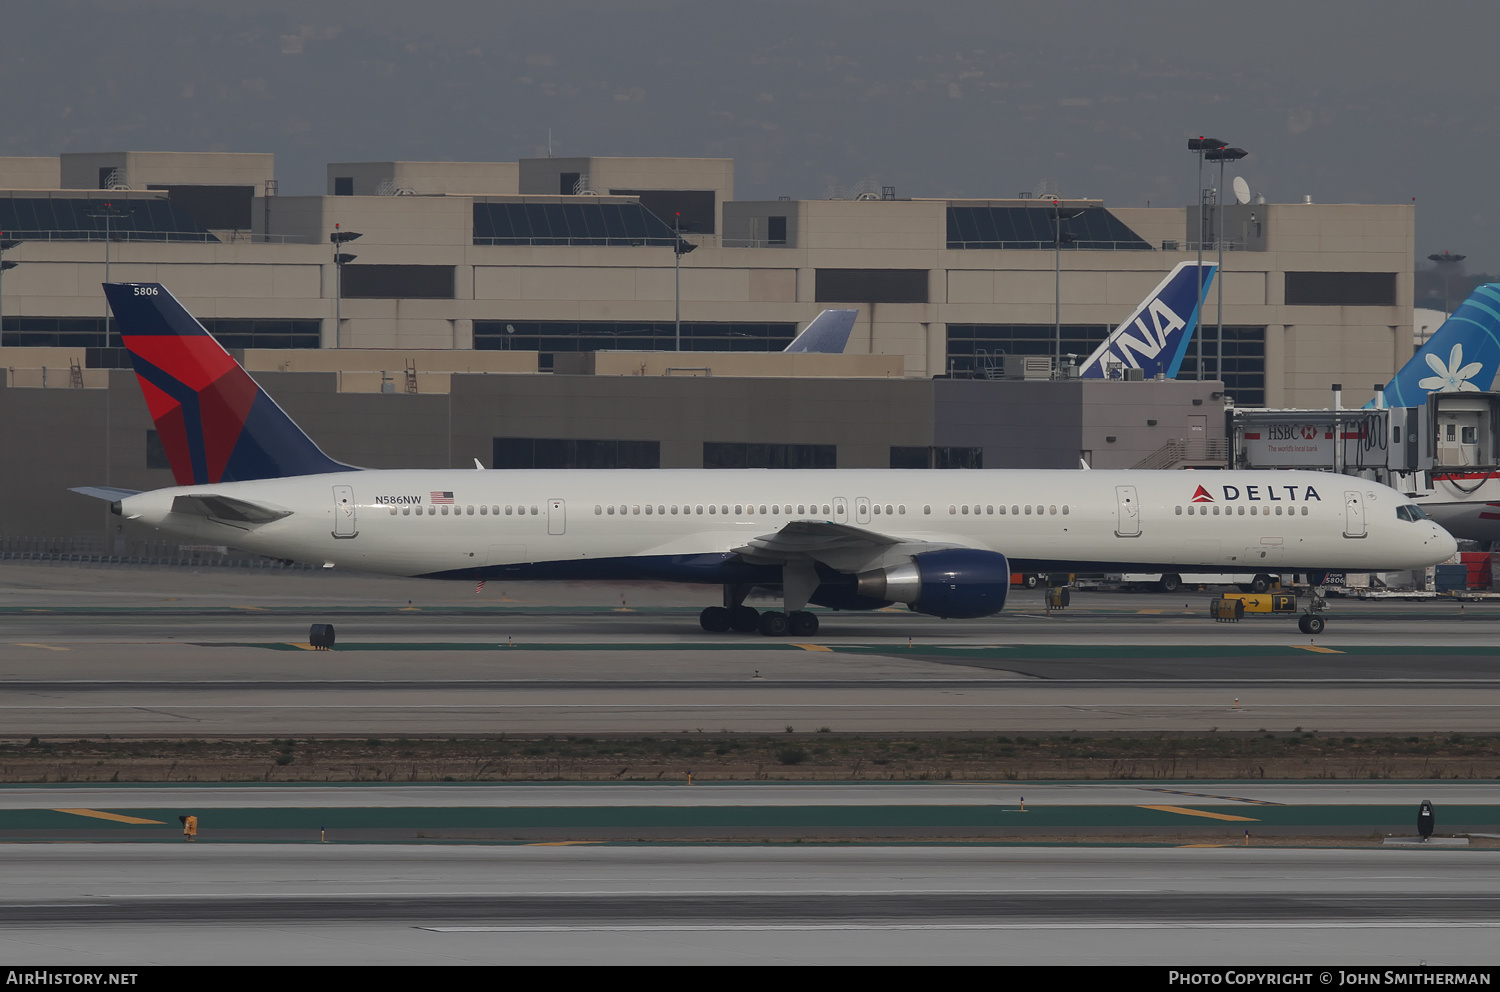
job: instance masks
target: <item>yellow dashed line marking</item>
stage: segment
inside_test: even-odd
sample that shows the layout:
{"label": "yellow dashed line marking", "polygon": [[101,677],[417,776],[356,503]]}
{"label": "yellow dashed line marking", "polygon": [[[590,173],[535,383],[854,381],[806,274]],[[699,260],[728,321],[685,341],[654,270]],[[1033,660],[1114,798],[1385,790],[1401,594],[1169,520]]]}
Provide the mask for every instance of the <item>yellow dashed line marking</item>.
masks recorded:
{"label": "yellow dashed line marking", "polygon": [[165,825],[165,821],[159,821],[88,809],[55,809],[54,811],[62,813],[101,819],[130,824],[151,825]]}
{"label": "yellow dashed line marking", "polygon": [[23,612],[51,612],[51,609],[41,608],[28,608]]}
{"label": "yellow dashed line marking", "polygon": [[1315,645],[1292,645],[1294,647],[1316,653],[1329,654],[1342,654],[1346,652]]}
{"label": "yellow dashed line marking", "polygon": [[302,650],[310,651],[315,650],[310,643],[296,642],[281,642],[293,647]]}
{"label": "yellow dashed line marking", "polygon": [[812,644],[794,644],[790,646],[809,651],[833,651],[830,647],[822,645]]}
{"label": "yellow dashed line marking", "polygon": [[1161,609],[1144,609],[1136,611],[1138,615],[1159,615],[1164,613],[1165,611]]}
{"label": "yellow dashed line marking", "polygon": [[1228,821],[1259,822],[1254,818],[1196,810],[1182,807],[1163,805],[1147,805],[1138,808],[1150,809],[1165,812]]}
{"label": "yellow dashed line marking", "polygon": [[256,606],[237,606],[233,608],[244,610],[263,611],[267,608]]}
{"label": "yellow dashed line marking", "polygon": [[70,650],[69,648],[41,643],[21,642],[17,642],[15,646],[38,648],[54,651],[66,651]]}

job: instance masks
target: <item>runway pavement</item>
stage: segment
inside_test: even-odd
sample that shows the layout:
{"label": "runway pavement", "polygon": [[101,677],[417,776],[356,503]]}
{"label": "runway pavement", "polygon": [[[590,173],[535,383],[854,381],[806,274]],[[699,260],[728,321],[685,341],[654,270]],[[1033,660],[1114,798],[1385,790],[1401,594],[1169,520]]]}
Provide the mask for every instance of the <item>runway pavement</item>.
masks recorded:
{"label": "runway pavement", "polygon": [[[758,732],[828,727],[835,732],[1030,732],[1289,731],[1409,733],[1493,731],[1500,722],[1500,606],[1445,604],[1338,603],[1325,635],[1309,639],[1285,616],[1218,625],[1206,617],[1207,594],[1078,594],[1073,608],[1051,617],[1039,609],[1040,594],[1017,592],[1006,613],[977,621],[941,621],[896,610],[870,614],[824,613],[821,634],[801,640],[706,634],[697,628],[695,603],[715,592],[694,587],[531,583],[501,588],[317,573],[0,565],[0,720],[20,735],[256,736],[595,733]],[[308,651],[306,627],[317,620],[336,624],[336,651]]]}
{"label": "runway pavement", "polygon": [[28,964],[158,964],[683,963],[1350,965],[1376,967],[1492,965],[1500,926],[1500,851],[795,846],[621,847],[58,844],[0,846],[0,869],[8,882],[0,909],[0,956]]}

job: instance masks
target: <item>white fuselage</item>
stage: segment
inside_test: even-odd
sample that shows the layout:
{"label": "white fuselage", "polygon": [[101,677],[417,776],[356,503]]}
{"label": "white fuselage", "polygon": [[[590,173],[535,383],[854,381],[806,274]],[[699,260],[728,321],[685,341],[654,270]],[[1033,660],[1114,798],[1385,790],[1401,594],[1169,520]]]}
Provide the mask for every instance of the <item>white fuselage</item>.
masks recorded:
{"label": "white fuselage", "polygon": [[[1396,512],[1411,501],[1393,490],[1352,477],[1311,472],[1053,471],[1011,470],[374,470],[158,490],[124,498],[122,514],[185,538],[296,560],[400,576],[476,574],[474,570],[531,563],[570,563],[569,575],[585,578],[592,563],[642,558],[727,554],[796,520],[833,521],[916,545],[955,546],[1001,552],[1019,569],[1087,570],[1088,566],[1144,566],[1176,571],[1398,570],[1440,563],[1456,551],[1453,538],[1430,521]],[[196,492],[244,500],[290,514],[263,524],[233,523],[171,510],[175,497]]]}
{"label": "white fuselage", "polygon": [[1484,543],[1500,541],[1500,476],[1493,472],[1433,473],[1433,492],[1412,497],[1430,517],[1459,538]]}

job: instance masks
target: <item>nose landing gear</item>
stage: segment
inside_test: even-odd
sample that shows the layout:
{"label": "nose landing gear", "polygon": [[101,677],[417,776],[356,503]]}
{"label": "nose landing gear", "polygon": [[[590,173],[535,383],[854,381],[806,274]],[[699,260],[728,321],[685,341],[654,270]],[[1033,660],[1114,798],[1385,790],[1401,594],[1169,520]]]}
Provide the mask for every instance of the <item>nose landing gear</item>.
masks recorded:
{"label": "nose landing gear", "polygon": [[1326,622],[1319,614],[1327,609],[1327,603],[1324,597],[1325,588],[1320,584],[1310,586],[1308,609],[1299,619],[1298,626],[1302,633],[1314,635],[1320,634],[1325,630]]}

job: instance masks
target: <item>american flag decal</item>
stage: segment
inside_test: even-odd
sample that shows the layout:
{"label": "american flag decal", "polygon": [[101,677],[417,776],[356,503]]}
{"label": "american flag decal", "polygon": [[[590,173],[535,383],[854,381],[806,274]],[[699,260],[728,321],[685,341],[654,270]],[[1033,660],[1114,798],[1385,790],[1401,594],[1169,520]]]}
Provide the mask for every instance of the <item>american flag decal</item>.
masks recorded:
{"label": "american flag decal", "polygon": [[439,491],[430,491],[430,503],[434,505],[454,504],[454,494],[450,491],[445,492]]}

